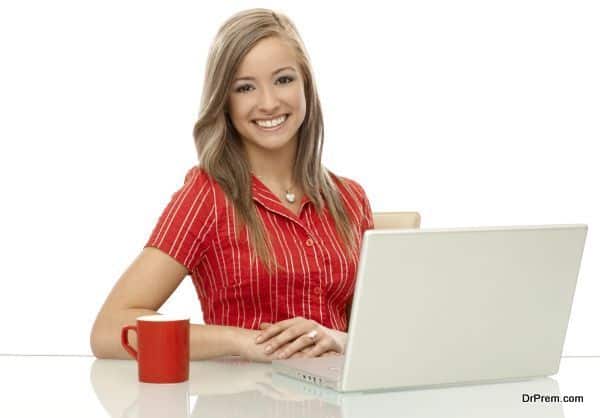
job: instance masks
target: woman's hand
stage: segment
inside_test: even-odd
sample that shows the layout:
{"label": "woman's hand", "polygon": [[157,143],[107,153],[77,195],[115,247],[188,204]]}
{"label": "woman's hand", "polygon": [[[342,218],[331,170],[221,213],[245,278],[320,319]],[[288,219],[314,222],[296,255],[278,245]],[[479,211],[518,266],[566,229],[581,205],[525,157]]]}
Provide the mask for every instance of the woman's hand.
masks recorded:
{"label": "woman's hand", "polygon": [[272,359],[277,359],[301,357],[313,357],[344,354],[347,336],[345,332],[338,331],[327,328],[315,321],[300,317],[296,317],[273,324],[264,322],[260,326],[262,330],[256,338],[256,345],[263,348],[265,355]]}
{"label": "woman's hand", "polygon": [[[259,344],[255,341],[259,334],[263,331],[241,328],[238,331],[236,339],[236,343],[238,347],[237,351],[242,359],[250,361],[263,362],[270,362],[273,360],[277,359],[276,353],[267,354],[265,350],[267,343]],[[312,347],[308,347],[303,351],[307,351]],[[286,347],[290,344],[286,344],[282,347]]]}
{"label": "woman's hand", "polygon": [[265,346],[255,342],[256,338],[261,331],[243,328],[240,328],[237,333],[236,344],[238,347],[238,353],[242,359],[250,361],[270,362],[277,357],[265,353]]}

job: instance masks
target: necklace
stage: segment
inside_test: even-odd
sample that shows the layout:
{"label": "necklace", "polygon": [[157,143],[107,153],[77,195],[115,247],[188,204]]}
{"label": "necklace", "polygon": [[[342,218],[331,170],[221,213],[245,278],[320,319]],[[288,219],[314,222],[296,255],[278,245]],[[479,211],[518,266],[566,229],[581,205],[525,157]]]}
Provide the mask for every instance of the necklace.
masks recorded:
{"label": "necklace", "polygon": [[[292,186],[290,186],[285,189],[285,197],[286,201],[290,203],[294,203],[296,199],[296,197],[295,193],[292,192]],[[262,176],[257,175],[254,173],[253,173],[257,178],[262,179]]]}
{"label": "necklace", "polygon": [[286,194],[285,196],[286,200],[290,203],[294,203],[296,198],[294,193],[289,190],[286,190]]}

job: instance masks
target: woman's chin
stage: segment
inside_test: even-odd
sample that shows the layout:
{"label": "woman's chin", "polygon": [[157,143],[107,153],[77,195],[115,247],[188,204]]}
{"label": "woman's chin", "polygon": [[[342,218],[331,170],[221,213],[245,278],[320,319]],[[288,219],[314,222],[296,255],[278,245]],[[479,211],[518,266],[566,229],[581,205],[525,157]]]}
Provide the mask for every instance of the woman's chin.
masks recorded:
{"label": "woman's chin", "polygon": [[265,151],[270,152],[280,152],[286,149],[289,144],[290,143],[285,143],[281,144],[266,144],[259,147]]}
{"label": "woman's chin", "polygon": [[265,151],[272,152],[281,151],[294,144],[294,138],[285,138],[273,136],[274,137],[269,137],[253,138],[250,142],[252,147],[260,149]]}

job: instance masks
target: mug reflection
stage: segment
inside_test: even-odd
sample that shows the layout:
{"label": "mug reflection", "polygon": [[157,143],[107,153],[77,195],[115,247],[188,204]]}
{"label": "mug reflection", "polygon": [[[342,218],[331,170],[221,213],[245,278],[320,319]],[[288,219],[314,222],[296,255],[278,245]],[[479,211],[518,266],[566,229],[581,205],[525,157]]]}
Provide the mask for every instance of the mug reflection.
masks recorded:
{"label": "mug reflection", "polygon": [[549,377],[519,382],[411,390],[344,394],[277,374],[272,372],[270,364],[248,362],[235,357],[229,357],[207,361],[195,361],[190,363],[190,380],[184,383],[172,384],[151,384],[138,382],[136,362],[130,361],[96,359],[92,364],[90,376],[93,389],[102,406],[113,417],[168,418],[191,417],[230,417],[234,416],[286,418],[299,417],[331,418],[335,417],[354,418],[371,417],[376,409],[378,418],[404,416],[419,417],[462,416],[532,418],[536,417],[565,418],[560,403],[522,403],[522,394],[560,395],[558,383]]}

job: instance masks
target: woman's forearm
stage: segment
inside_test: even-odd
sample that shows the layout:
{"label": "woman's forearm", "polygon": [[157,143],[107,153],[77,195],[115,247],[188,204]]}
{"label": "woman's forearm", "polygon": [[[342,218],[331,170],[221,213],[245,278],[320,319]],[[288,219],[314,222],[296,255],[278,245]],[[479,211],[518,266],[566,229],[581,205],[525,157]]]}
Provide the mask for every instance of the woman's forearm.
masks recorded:
{"label": "woman's forearm", "polygon": [[241,328],[226,326],[192,324],[190,327],[190,360],[203,360],[223,356],[240,355],[239,348],[239,341]]}
{"label": "woman's forearm", "polygon": [[[157,314],[156,311],[145,309],[127,309],[113,315],[109,318],[99,318],[94,325],[90,340],[92,351],[96,357],[110,359],[133,359],[121,345],[121,328],[126,325],[136,325],[136,318],[140,316]],[[237,327],[208,325],[190,324],[190,360],[201,360],[230,355],[239,355],[239,345],[242,329]],[[130,345],[137,351],[137,334],[129,331],[128,340]]]}

